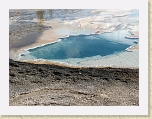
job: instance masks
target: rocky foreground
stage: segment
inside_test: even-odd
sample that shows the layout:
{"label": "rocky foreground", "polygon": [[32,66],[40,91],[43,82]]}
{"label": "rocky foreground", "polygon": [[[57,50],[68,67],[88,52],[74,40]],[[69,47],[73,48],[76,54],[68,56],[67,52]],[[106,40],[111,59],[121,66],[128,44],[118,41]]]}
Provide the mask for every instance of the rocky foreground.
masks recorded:
{"label": "rocky foreground", "polygon": [[139,69],[119,68],[109,68],[111,67],[103,68],[72,68],[54,65],[40,64],[34,64],[14,61],[10,59],[9,62],[9,94],[10,98],[9,103],[10,106],[41,106],[39,105],[46,106],[70,106],[74,105],[79,106],[108,106],[133,106],[131,105],[139,106]]}

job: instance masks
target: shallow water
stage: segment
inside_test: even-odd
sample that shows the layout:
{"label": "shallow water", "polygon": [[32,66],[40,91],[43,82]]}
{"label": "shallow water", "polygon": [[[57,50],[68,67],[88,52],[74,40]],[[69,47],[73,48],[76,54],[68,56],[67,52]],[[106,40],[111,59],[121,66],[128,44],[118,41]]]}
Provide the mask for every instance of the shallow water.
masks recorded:
{"label": "shallow water", "polygon": [[62,60],[72,58],[83,58],[97,56],[107,56],[112,54],[116,54],[120,52],[124,52],[125,50],[125,49],[134,44],[134,40],[130,39],[126,39],[125,36],[129,34],[127,30],[122,30],[120,31],[115,31],[117,32],[98,34],[86,35],[70,36],[66,38],[62,38],[61,41],[47,45],[28,50],[30,52],[27,54],[22,54],[20,59],[24,60],[31,59],[36,59],[55,60]]}

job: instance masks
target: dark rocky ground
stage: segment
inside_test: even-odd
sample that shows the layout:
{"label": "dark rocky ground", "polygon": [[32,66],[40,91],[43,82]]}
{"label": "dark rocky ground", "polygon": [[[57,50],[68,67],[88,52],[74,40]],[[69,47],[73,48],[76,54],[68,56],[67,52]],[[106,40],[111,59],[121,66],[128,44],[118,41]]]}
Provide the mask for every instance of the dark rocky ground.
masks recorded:
{"label": "dark rocky ground", "polygon": [[34,64],[14,61],[10,59],[9,62],[9,94],[10,98],[9,103],[10,106],[18,106],[22,105],[29,106],[34,106],[38,105],[47,106],[55,105],[66,106],[76,105],[81,106],[121,106],[130,106],[134,105],[139,106],[139,69],[119,68],[72,68],[54,65],[40,64]]}

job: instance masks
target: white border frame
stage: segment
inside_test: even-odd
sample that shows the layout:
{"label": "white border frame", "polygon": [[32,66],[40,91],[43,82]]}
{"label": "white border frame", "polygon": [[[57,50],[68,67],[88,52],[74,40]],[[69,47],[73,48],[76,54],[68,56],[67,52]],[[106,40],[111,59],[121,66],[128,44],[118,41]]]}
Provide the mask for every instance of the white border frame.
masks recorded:
{"label": "white border frame", "polygon": [[[0,22],[0,37],[1,41],[0,46],[1,56],[0,61],[1,65],[0,70],[0,114],[3,115],[148,115],[148,1],[146,0],[34,0],[0,0],[0,13],[1,17]],[[9,34],[9,9],[65,9],[70,9],[139,9],[139,34],[140,38],[139,49],[139,85],[139,106],[9,106],[9,62]]]}

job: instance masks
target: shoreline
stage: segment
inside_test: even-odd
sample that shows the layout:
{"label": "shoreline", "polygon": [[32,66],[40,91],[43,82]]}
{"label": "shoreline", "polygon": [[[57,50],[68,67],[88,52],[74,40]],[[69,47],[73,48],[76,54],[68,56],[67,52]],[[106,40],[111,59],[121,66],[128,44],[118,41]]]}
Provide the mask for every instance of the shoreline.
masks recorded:
{"label": "shoreline", "polygon": [[126,69],[124,68],[129,69],[139,69],[139,67],[130,67],[122,66],[118,66],[112,65],[114,66],[107,66],[109,65],[105,66],[85,66],[73,65],[62,62],[59,62],[55,61],[55,62],[47,60],[41,59],[43,60],[39,59],[32,61],[33,60],[26,61],[20,60],[22,61],[16,60],[14,60],[10,58],[8,59],[12,60],[16,62],[27,63],[29,63],[35,65],[44,65],[42,64],[50,66],[52,65],[59,66],[67,68],[81,68],[79,69],[84,68],[122,68]]}
{"label": "shoreline", "polygon": [[139,69],[139,67],[137,66],[133,67],[135,66],[131,67],[130,65],[130,67],[124,66],[120,66],[114,65],[110,66],[112,65],[102,66],[98,65],[100,66],[93,66],[95,65],[89,66],[85,65],[87,66],[76,65],[68,64],[64,62],[60,62],[47,60],[42,59],[38,59],[36,60],[32,60],[34,61],[30,60],[22,61],[24,60],[21,61],[17,60],[13,60],[16,61],[26,63],[36,64],[40,64],[41,65],[42,64],[51,65],[49,66],[54,65],[65,67],[72,68],[110,68],[108,67],[115,68],[119,68],[134,69]]}

